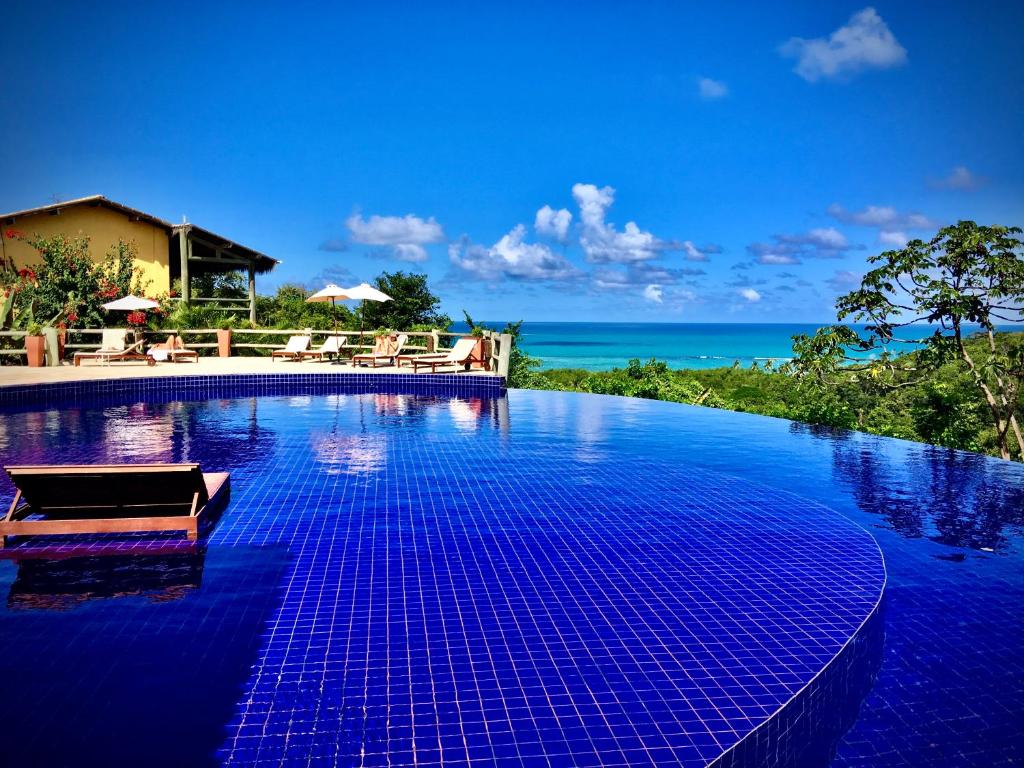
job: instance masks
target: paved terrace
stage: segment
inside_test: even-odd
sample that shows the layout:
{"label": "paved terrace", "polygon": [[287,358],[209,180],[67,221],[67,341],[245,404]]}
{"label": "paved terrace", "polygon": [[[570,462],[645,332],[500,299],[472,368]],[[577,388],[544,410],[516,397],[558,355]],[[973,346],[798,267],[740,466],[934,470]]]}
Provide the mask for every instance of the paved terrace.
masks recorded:
{"label": "paved terrace", "polygon": [[[76,367],[69,363],[56,366],[32,368],[25,366],[0,366],[0,386],[11,386],[95,380],[165,377],[198,375],[350,373],[413,374],[411,366],[399,368],[392,366],[369,367],[352,365],[347,362],[322,362],[306,360],[301,362],[283,361],[260,357],[200,357],[197,362],[160,362],[152,366],[138,360],[105,364],[89,360]],[[421,371],[415,375],[427,377],[440,374],[454,374],[470,377],[492,377],[498,374],[482,370],[462,371],[453,366],[438,368],[437,374]]]}

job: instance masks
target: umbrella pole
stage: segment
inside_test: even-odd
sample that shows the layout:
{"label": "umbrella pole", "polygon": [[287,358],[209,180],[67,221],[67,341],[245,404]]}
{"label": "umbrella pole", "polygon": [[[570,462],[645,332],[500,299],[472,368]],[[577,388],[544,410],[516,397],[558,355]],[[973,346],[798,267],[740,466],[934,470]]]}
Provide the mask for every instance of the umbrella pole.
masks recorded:
{"label": "umbrella pole", "polygon": [[332,295],[332,314],[334,322],[334,335],[337,336],[338,327],[337,326],[337,320],[335,299]]}

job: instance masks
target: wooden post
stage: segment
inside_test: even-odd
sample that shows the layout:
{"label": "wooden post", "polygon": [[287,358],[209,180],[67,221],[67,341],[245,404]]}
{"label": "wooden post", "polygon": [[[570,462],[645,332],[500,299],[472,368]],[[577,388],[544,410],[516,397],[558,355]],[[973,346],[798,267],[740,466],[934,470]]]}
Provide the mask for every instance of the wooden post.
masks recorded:
{"label": "wooden post", "polygon": [[188,228],[183,226],[178,229],[179,235],[179,242],[181,281],[181,298],[184,303],[188,304],[191,300],[188,260],[191,254],[191,244],[188,237]]}
{"label": "wooden post", "polygon": [[256,292],[255,269],[255,264],[251,263],[248,268],[248,285],[249,307],[249,322],[255,325],[256,321]]}

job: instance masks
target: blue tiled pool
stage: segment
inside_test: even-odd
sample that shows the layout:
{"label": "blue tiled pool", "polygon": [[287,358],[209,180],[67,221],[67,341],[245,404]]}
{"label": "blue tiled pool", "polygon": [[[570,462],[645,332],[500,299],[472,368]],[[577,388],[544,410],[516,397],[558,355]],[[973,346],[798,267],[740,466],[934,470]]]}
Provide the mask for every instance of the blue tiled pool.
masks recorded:
{"label": "blue tiled pool", "polygon": [[332,765],[518,764],[523,765],[763,765],[1011,765],[1024,755],[1015,722],[1023,704],[1020,532],[1024,474],[1018,466],[891,440],[812,432],[781,421],[663,403],[557,393],[402,393],[397,383],[388,391],[325,394],[337,383],[296,388],[280,382],[252,397],[233,388],[139,404],[131,393],[107,393],[98,401],[79,393],[69,408],[26,406],[0,414],[0,454],[5,462],[192,461],[232,473],[232,503],[198,549],[171,539],[77,549],[17,541],[0,564],[0,633],[6,649],[0,668],[18,703],[0,725],[10,756],[21,764],[133,764],[145,753],[149,764]]}

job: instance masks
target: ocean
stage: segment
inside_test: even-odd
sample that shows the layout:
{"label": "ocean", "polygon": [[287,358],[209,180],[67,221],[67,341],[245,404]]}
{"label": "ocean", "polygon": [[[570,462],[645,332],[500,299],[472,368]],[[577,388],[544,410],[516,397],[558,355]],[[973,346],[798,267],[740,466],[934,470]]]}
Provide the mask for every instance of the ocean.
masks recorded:
{"label": "ocean", "polygon": [[[523,323],[522,347],[528,354],[541,360],[543,368],[575,368],[598,371],[625,366],[631,358],[647,359],[656,358],[675,368],[708,368],[730,366],[737,361],[744,367],[767,361],[782,362],[792,355],[792,335],[811,334],[822,324],[630,323],[533,322]],[[912,338],[922,335],[923,328],[902,329],[901,338]],[[466,323],[454,323],[454,331],[466,331]],[[487,326],[501,329],[505,323],[488,321]],[[911,346],[900,344],[899,351],[909,351]]]}

